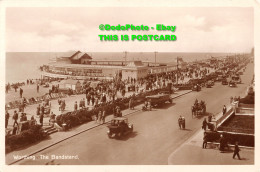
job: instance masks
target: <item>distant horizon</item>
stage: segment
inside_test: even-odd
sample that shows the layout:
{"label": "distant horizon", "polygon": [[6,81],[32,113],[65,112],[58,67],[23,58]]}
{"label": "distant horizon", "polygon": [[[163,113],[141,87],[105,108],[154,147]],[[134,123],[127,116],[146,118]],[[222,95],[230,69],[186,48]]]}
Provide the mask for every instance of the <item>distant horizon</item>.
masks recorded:
{"label": "distant horizon", "polygon": [[131,53],[156,53],[154,52],[159,53],[224,53],[231,54],[250,53],[252,52],[201,52],[203,51],[199,52],[184,52],[178,51],[180,52],[174,51],[175,52],[171,51],[88,51],[74,50],[70,50],[68,51],[9,51],[7,52],[6,50],[6,53],[57,53],[70,52],[74,52],[79,51],[89,53],[87,52],[104,53],[126,53],[124,52]]}

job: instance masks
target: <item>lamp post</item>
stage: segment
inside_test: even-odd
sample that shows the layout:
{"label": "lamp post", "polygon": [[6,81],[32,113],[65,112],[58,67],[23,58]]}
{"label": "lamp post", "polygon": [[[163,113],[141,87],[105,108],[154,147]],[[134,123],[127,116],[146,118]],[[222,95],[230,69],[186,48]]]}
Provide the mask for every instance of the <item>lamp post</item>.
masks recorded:
{"label": "lamp post", "polygon": [[156,64],[156,56],[157,52],[155,50],[154,54],[155,52],[155,66]]}
{"label": "lamp post", "polygon": [[177,55],[177,85],[178,83],[178,74],[179,70],[178,66],[179,62],[179,57]]}
{"label": "lamp post", "polygon": [[125,51],[125,58],[124,56],[125,60],[125,67],[126,65],[126,61],[127,55],[127,51]]}

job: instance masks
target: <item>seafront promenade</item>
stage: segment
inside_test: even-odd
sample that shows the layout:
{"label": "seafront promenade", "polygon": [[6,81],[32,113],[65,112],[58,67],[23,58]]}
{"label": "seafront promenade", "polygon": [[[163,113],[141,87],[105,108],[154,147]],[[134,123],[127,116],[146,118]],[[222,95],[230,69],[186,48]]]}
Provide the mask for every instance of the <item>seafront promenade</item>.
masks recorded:
{"label": "seafront promenade", "polygon": [[[201,135],[197,135],[203,118],[202,116],[194,118],[191,115],[191,107],[195,99],[206,102],[207,106],[207,111],[206,115],[219,113],[224,105],[228,105],[231,96],[242,96],[245,90],[252,79],[253,67],[251,62],[248,66],[242,78],[243,83],[234,88],[224,85],[220,82],[216,82],[214,86],[209,88],[204,86],[201,91],[181,90],[176,91],[171,95],[174,103],[166,103],[161,107],[152,108],[152,111],[142,111],[142,105],[138,105],[133,110],[127,109],[122,111],[123,116],[128,116],[130,122],[134,124],[134,131],[130,136],[120,140],[111,140],[106,137],[106,124],[99,124],[94,120],[72,128],[65,132],[63,131],[52,134],[46,139],[18,149],[6,154],[6,164],[47,164],[50,162],[37,159],[35,162],[28,159],[18,161],[13,156],[38,156],[42,154],[64,154],[64,152],[71,154],[76,154],[80,157],[80,161],[73,161],[67,162],[57,161],[56,164],[130,164],[173,164],[175,163],[171,155],[176,153],[180,149],[191,143],[196,142],[196,146],[202,143],[196,140],[202,139]],[[151,90],[159,88],[166,88],[167,82],[171,80],[175,80],[174,73],[164,73],[164,74],[147,78],[146,82],[151,84]],[[66,108],[63,113],[74,111],[74,102],[79,102],[89,94],[82,94],[72,95],[62,98],[66,103]],[[44,95],[50,88],[39,87],[41,92],[37,93],[36,85],[27,85],[22,87],[25,93],[27,91],[32,93],[23,95],[27,98],[31,98],[36,92],[38,96]],[[41,122],[36,115],[37,104],[26,105],[25,111],[28,120],[33,116],[39,124]],[[63,114],[59,110],[59,105],[56,98],[51,101],[51,111],[57,116]],[[109,97],[108,90],[102,89],[109,86],[108,82],[102,86],[94,90],[94,95],[98,97],[96,93]],[[179,130],[177,122],[180,115],[186,118],[186,130]],[[178,82],[185,84],[192,78],[195,79],[200,76],[189,76],[184,73]],[[12,118],[14,110],[18,111],[18,109],[9,109],[10,116],[8,124],[7,130],[11,131],[14,122]],[[19,100],[19,92],[11,92],[6,94],[8,94],[10,100]],[[43,120],[43,128],[49,127],[49,118],[47,115]],[[138,91],[127,91],[124,97],[131,97],[134,93],[138,95]],[[122,97],[121,90],[114,87],[116,94],[116,99]],[[106,123],[112,119],[114,115],[108,115],[105,119]],[[142,154],[132,148],[137,147],[145,152]],[[100,97],[95,105],[101,105],[102,97]],[[86,107],[89,109],[95,108],[85,102]],[[194,134],[197,136],[195,140],[188,142],[190,137],[194,138]],[[116,157],[108,158],[111,156],[122,154],[121,158]],[[103,103],[111,102],[109,103],[115,103],[109,98]],[[145,85],[141,84],[143,87],[139,87],[140,90],[146,90]],[[123,148],[116,150],[112,149],[114,146]],[[73,145],[77,142],[77,147],[67,147]],[[143,158],[144,154],[149,154],[149,157]],[[213,72],[219,68],[209,70]],[[94,145],[99,144],[98,148]],[[132,149],[134,152],[127,151]],[[198,73],[201,72],[198,68]],[[251,163],[252,158],[249,158]],[[51,84],[57,84],[56,82]],[[95,149],[94,153],[92,149]]]}
{"label": "seafront promenade", "polygon": [[[122,140],[111,140],[107,138],[106,133],[107,129],[106,125],[102,125],[83,132],[83,127],[95,124],[96,125],[94,121],[82,125],[72,129],[69,132],[82,132],[80,134],[70,137],[72,133],[66,135],[67,132],[57,133],[52,134],[50,137],[62,139],[59,134],[65,135],[71,138],[55,144],[53,141],[54,146],[46,147],[50,143],[45,140],[29,147],[25,150],[15,151],[6,155],[6,162],[11,163],[15,161],[12,155],[30,155],[33,151],[36,158],[40,155],[62,155],[65,153],[69,155],[78,155],[79,160],[54,160],[52,164],[76,164],[95,165],[99,164],[128,165],[140,164],[144,165],[181,164],[206,164],[214,163],[219,165],[224,164],[252,164],[254,161],[254,150],[246,150],[242,149],[241,156],[244,159],[240,161],[232,159],[232,153],[221,153],[217,150],[208,148],[202,150],[201,124],[204,118],[192,118],[190,108],[195,99],[207,101],[207,112],[217,115],[222,110],[223,104],[229,105],[231,96],[245,96],[245,91],[252,79],[253,71],[253,64],[249,64],[242,78],[243,83],[236,88],[231,88],[220,83],[216,83],[213,88],[204,88],[199,92],[193,92],[174,99],[173,104],[164,106],[164,107],[147,112],[141,112],[139,106],[134,110],[129,110],[123,111],[124,116],[126,112],[134,112],[127,116],[129,120],[134,126],[134,133]],[[52,160],[45,160],[37,159],[35,161],[23,160],[13,164],[46,164]],[[186,130],[180,130],[177,123],[179,115],[185,116],[186,122]],[[73,147],[70,145],[78,145]],[[39,149],[43,151],[35,151]],[[109,116],[106,120],[108,122]]]}
{"label": "seafront promenade", "polygon": [[[10,165],[20,161],[15,159],[14,160],[14,156],[24,156],[24,155],[28,156],[33,155],[42,151],[43,150],[53,146],[68,139],[78,135],[89,130],[99,126],[102,125],[106,125],[113,117],[113,115],[108,115],[105,120],[106,122],[103,124],[99,124],[95,122],[97,121],[91,121],[81,125],[73,128],[68,131],[64,132],[59,132],[51,134],[48,139],[46,139],[28,146],[11,152],[7,154],[6,155],[6,164]],[[122,111],[122,116],[127,116],[137,112],[141,111],[142,105],[138,105],[140,106],[136,106],[134,110],[127,109]],[[171,95],[172,99],[174,99],[191,92],[191,90],[185,90],[181,91],[178,91]],[[76,97],[78,98],[78,96],[73,96],[75,97],[70,97],[70,100],[73,102]],[[46,125],[48,125],[48,119],[50,118],[45,118],[44,123]]]}
{"label": "seafront promenade", "polygon": [[[80,94],[76,95],[71,95],[61,99],[66,101],[66,108],[64,112],[59,111],[59,107],[58,100],[56,99],[50,100],[51,106],[51,112],[53,112],[56,116],[62,114],[60,113],[64,113],[69,112],[74,110],[74,105],[75,101],[79,102],[80,100],[84,98],[86,99],[86,95],[84,94]],[[42,86],[40,86],[39,93],[38,93],[36,88],[36,84],[22,86],[23,92],[23,97],[27,99],[31,98],[32,97],[39,97],[44,95],[49,92],[49,88],[50,89],[52,85],[56,85],[60,83],[56,81],[53,81],[48,88],[46,88]],[[27,119],[30,119],[32,115],[33,116],[35,117],[37,122],[39,123],[39,119],[36,114],[37,106],[43,103],[38,103],[36,104],[28,105],[24,110],[24,111],[27,115]],[[19,93],[19,89],[16,93],[12,88],[6,95],[6,102],[15,101],[20,101],[21,99]],[[16,109],[12,109],[8,110],[10,116],[7,129],[12,129],[13,121],[12,117],[15,111],[19,112],[19,108],[14,108]],[[182,80],[178,81],[179,84],[184,84],[188,82],[190,78],[186,77]],[[128,97],[132,95],[137,93],[138,92],[131,91],[125,93],[125,97]],[[43,125],[48,127],[49,123],[49,118],[44,118]],[[116,98],[122,98],[122,94],[118,91],[116,95]],[[94,107],[93,106],[86,103],[86,107],[90,109]],[[144,86],[143,89],[141,86],[140,90],[144,90]],[[215,72],[212,69],[211,72]]]}

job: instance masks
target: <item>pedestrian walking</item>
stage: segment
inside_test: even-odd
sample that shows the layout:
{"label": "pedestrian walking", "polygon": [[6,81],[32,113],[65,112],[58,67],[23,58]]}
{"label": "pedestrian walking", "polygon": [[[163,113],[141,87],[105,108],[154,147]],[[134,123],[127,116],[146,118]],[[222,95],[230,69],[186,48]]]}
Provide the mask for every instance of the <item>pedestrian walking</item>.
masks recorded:
{"label": "pedestrian walking", "polygon": [[14,112],[13,118],[14,122],[13,126],[14,128],[15,124],[18,126],[18,121],[17,123],[18,118],[18,114],[16,110]]}
{"label": "pedestrian walking", "polygon": [[185,119],[186,118],[182,117],[182,129],[185,129]]}
{"label": "pedestrian walking", "polygon": [[225,104],[223,107],[223,115],[225,115],[226,111],[227,110]]}
{"label": "pedestrian walking", "polygon": [[39,93],[39,84],[37,84],[37,93]]}
{"label": "pedestrian walking", "polygon": [[203,143],[202,148],[204,149],[205,148],[206,150],[208,140],[208,136],[207,136],[206,132],[204,132]]}
{"label": "pedestrian walking", "polygon": [[82,103],[82,107],[85,108],[86,106],[85,98],[83,98]]}
{"label": "pedestrian walking", "polygon": [[82,109],[83,107],[83,100],[81,99],[79,103],[79,109]]}
{"label": "pedestrian walking", "polygon": [[39,123],[40,121],[41,126],[43,126],[43,120],[44,116],[43,112],[40,116]]}
{"label": "pedestrian walking", "polygon": [[54,126],[56,116],[52,111],[50,117],[49,121],[49,125]]}
{"label": "pedestrian walking", "polygon": [[[86,97],[87,101],[87,105],[90,105],[91,98],[92,98],[90,94],[88,93]],[[93,103],[92,102],[92,104],[93,104]]]}
{"label": "pedestrian walking", "polygon": [[178,120],[178,124],[180,129],[182,129],[182,116],[180,116]]}
{"label": "pedestrian walking", "polygon": [[94,106],[96,106],[100,103],[98,103],[99,101],[98,97],[95,97],[94,102],[95,100]]}
{"label": "pedestrian walking", "polygon": [[129,109],[132,109],[132,103],[133,99],[131,98],[130,97],[129,104]]}
{"label": "pedestrian walking", "polygon": [[125,95],[125,90],[124,88],[121,92],[122,97],[126,96]]}
{"label": "pedestrian walking", "polygon": [[101,101],[102,103],[106,103],[106,96],[103,92],[103,96],[101,97]]}
{"label": "pedestrian walking", "polygon": [[5,113],[5,128],[7,128],[10,115],[9,114],[7,110]]}
{"label": "pedestrian walking", "polygon": [[206,131],[207,125],[207,121],[205,117],[204,120],[202,124],[202,128],[205,132]]}
{"label": "pedestrian walking", "polygon": [[225,149],[225,140],[223,135],[221,133],[220,137],[220,141],[218,142],[220,142],[219,147],[220,152],[223,152]]}
{"label": "pedestrian walking", "polygon": [[94,106],[95,99],[93,95],[91,97],[92,106]]}
{"label": "pedestrian walking", "polygon": [[193,119],[193,115],[194,117],[196,113],[195,114],[195,109],[194,104],[191,108],[192,113],[192,117]]}
{"label": "pedestrian walking", "polygon": [[20,89],[20,98],[22,98],[23,93],[23,89],[21,87]]}
{"label": "pedestrian walking", "polygon": [[101,118],[102,114],[102,113],[101,109],[96,116],[96,123],[100,123]]}
{"label": "pedestrian walking", "polygon": [[41,110],[41,114],[45,115],[44,114],[45,109],[42,103]]}
{"label": "pedestrian walking", "polygon": [[76,100],[74,106],[74,111],[77,111],[78,107],[77,102]]}
{"label": "pedestrian walking", "polygon": [[238,141],[237,143],[236,141],[233,155],[233,160],[237,154],[238,159],[241,160],[239,153],[240,149],[239,150]]}
{"label": "pedestrian walking", "polygon": [[102,124],[106,123],[105,122],[106,112],[107,111],[103,110],[102,117]]}

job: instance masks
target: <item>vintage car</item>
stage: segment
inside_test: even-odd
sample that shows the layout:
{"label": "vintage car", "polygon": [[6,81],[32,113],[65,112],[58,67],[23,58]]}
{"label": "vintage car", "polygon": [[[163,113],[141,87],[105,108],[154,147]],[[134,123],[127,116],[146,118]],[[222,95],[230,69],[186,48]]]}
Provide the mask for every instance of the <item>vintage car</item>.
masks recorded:
{"label": "vintage car", "polygon": [[108,129],[107,134],[109,138],[114,138],[118,139],[122,138],[125,134],[126,135],[130,133],[133,132],[133,124],[129,124],[128,122],[128,118],[124,117],[115,117],[117,118],[113,118],[110,122],[107,127],[108,127]]}
{"label": "vintage car", "polygon": [[226,78],[222,80],[222,85],[228,85],[228,82]]}
{"label": "vintage car", "polygon": [[160,93],[159,94],[150,96],[146,96],[146,100],[150,102],[151,102],[151,106],[153,107],[158,106],[167,102],[172,103],[172,99],[170,95],[171,94]]}
{"label": "vintage car", "polygon": [[208,79],[209,75],[207,78],[195,79],[190,79],[188,82],[188,84],[195,85],[199,84],[200,85],[204,83],[205,83],[206,79]]}
{"label": "vintage car", "polygon": [[223,77],[223,75],[218,75],[216,79],[216,81],[222,81]]}
{"label": "vintage car", "polygon": [[210,88],[214,85],[214,81],[210,80],[206,82],[206,87],[209,88]]}
{"label": "vintage car", "polygon": [[235,83],[232,79],[229,83],[229,86],[232,87],[236,87],[236,81]]}
{"label": "vintage car", "polygon": [[241,83],[241,79],[239,75],[233,75],[231,78],[231,80],[235,82],[236,84],[240,84]]}
{"label": "vintage car", "polygon": [[197,84],[198,85],[194,85],[192,88],[193,91],[200,91],[201,90],[201,86]]}

